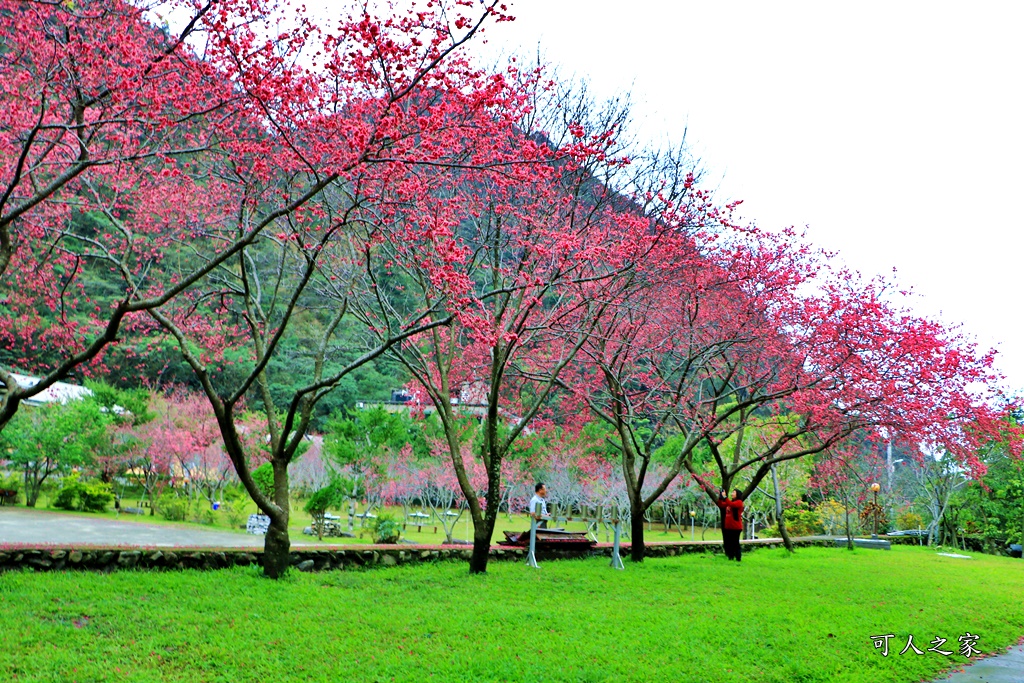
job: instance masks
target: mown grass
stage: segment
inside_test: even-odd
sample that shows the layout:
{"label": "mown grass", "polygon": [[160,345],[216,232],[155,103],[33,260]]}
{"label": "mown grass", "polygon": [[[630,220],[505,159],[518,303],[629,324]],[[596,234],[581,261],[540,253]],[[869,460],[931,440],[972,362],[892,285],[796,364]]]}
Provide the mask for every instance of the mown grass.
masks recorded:
{"label": "mown grass", "polygon": [[[316,574],[293,573],[279,583],[262,578],[252,568],[214,572],[12,573],[0,576],[3,639],[0,648],[0,679],[12,681],[625,681],[917,682],[968,660],[958,656],[897,654],[911,632],[922,650],[937,635],[955,650],[964,631],[980,635],[979,650],[995,653],[1024,635],[1024,562],[975,554],[971,560],[942,557],[927,549],[895,548],[891,552],[806,548],[791,556],[775,549],[748,553],[740,565],[711,554],[655,559],[614,572],[601,559],[544,563],[538,572],[518,563],[492,563],[487,576],[469,576],[465,564],[453,563]],[[887,658],[874,649],[869,636],[895,632]]]}

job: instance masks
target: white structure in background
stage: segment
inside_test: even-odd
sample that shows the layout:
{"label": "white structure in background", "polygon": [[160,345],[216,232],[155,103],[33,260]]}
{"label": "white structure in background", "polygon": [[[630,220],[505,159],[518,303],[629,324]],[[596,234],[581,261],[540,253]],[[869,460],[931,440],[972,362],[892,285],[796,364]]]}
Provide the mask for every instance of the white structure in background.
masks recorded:
{"label": "white structure in background", "polygon": [[[87,396],[91,396],[93,392],[88,387],[60,382],[56,382],[45,390],[23,401],[24,405],[37,406],[57,402],[64,404],[71,400],[79,400]],[[10,373],[13,379],[22,387],[31,387],[37,384],[41,379],[15,373]],[[6,393],[6,386],[0,380],[0,394]]]}

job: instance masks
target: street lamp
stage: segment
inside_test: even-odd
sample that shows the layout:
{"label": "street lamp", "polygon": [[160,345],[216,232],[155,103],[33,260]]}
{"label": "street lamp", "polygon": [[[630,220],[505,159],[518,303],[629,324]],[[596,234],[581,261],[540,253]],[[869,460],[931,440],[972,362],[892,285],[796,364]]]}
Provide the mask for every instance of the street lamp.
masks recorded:
{"label": "street lamp", "polygon": [[870,488],[873,493],[874,499],[873,515],[874,519],[874,525],[872,538],[877,540],[878,536],[877,533],[878,513],[879,507],[878,509],[877,496],[881,486],[877,483],[873,483]]}
{"label": "street lamp", "polygon": [[694,526],[695,512],[692,508],[689,512],[689,515],[691,519],[691,541],[695,540],[694,539]]}

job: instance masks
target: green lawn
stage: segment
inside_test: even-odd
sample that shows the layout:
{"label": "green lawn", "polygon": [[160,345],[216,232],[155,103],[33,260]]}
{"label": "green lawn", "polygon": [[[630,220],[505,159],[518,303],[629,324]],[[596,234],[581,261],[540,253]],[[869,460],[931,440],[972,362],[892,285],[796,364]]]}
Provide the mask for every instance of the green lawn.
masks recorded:
{"label": "green lawn", "polygon": [[[971,560],[942,557],[927,549],[895,548],[891,552],[807,548],[792,556],[772,549],[749,553],[739,565],[710,554],[650,560],[617,573],[600,560],[545,562],[538,572],[518,563],[492,563],[488,576],[469,576],[462,562],[316,574],[292,574],[278,583],[261,578],[252,568],[214,572],[20,573],[0,575],[4,636],[0,645],[0,679],[14,681],[646,681],[915,682],[966,661],[960,656],[898,654],[911,633],[922,650],[938,635],[956,650],[958,636],[967,631],[980,635],[979,650],[992,653],[1013,643],[1024,633],[1024,562],[975,554]],[[871,645],[870,635],[896,633],[885,658]]]}

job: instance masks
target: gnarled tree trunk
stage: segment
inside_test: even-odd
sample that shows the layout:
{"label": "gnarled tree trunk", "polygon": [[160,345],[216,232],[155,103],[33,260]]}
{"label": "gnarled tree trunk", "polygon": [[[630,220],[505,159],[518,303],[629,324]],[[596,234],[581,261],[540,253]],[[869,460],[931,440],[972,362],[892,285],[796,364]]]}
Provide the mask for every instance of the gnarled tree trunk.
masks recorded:
{"label": "gnarled tree trunk", "polygon": [[270,578],[277,579],[284,575],[289,566],[290,546],[287,517],[276,516],[271,518],[271,523],[266,533],[263,560],[263,567],[265,575]]}
{"label": "gnarled tree trunk", "polygon": [[480,522],[474,521],[474,533],[473,546],[469,569],[471,574],[477,574],[486,573],[491,541],[496,520],[496,516],[489,508]]}
{"label": "gnarled tree trunk", "polygon": [[776,518],[777,518],[779,531],[784,543],[785,548],[791,553],[794,549],[785,524],[783,504],[782,501],[783,497],[780,490],[777,472],[775,463],[771,468],[771,472],[773,481]]}
{"label": "gnarled tree trunk", "polygon": [[645,552],[644,529],[644,514],[645,510],[643,506],[642,501],[636,500],[631,497],[630,502],[631,515],[630,526],[630,557],[631,561],[639,563],[644,560]]}

